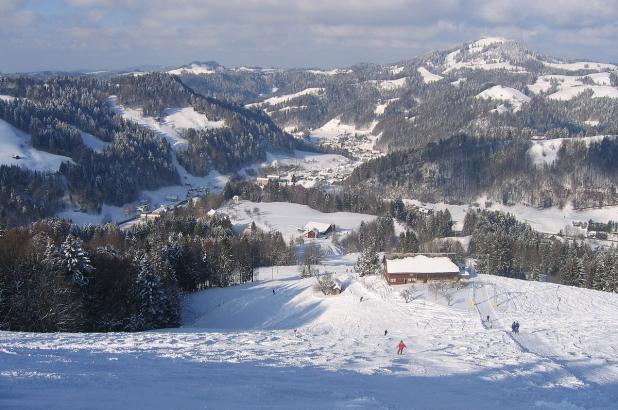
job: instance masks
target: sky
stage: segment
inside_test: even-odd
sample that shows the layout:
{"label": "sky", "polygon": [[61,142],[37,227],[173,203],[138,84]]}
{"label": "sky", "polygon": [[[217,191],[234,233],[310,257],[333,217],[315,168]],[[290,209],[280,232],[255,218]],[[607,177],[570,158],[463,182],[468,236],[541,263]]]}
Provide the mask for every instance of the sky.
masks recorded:
{"label": "sky", "polygon": [[589,59],[606,62],[618,62],[618,0],[244,0],[0,0],[0,72],[89,69],[117,69],[153,65],[177,66],[194,61],[215,61],[228,66],[295,67],[340,67],[362,62],[389,63],[411,58],[433,49],[444,49],[485,36],[498,36],[514,39],[533,51],[565,58]]}

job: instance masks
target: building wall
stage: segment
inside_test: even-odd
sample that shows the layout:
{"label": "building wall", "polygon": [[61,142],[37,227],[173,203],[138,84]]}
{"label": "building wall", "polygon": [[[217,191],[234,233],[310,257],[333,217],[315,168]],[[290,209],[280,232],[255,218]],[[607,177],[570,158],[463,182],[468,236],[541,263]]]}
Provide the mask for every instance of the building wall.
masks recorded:
{"label": "building wall", "polygon": [[411,283],[416,281],[420,281],[424,282],[434,280],[458,280],[458,273],[442,272],[444,273],[404,273],[390,274],[386,271],[384,275],[388,284],[393,285],[398,285],[407,283]]}

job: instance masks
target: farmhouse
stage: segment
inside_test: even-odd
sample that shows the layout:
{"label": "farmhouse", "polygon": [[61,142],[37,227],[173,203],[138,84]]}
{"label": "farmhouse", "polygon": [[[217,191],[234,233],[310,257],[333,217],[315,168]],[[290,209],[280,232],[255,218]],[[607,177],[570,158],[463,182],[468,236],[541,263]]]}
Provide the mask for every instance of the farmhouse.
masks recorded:
{"label": "farmhouse", "polygon": [[401,257],[387,256],[384,260],[384,275],[387,282],[392,285],[404,284],[419,280],[424,282],[432,280],[457,279],[460,272],[459,267],[455,264],[447,257],[430,257],[422,255]]}
{"label": "farmhouse", "polygon": [[303,229],[304,231],[304,236],[307,238],[317,238],[326,236],[330,233],[335,231],[335,225],[326,223],[314,222],[308,222]]}

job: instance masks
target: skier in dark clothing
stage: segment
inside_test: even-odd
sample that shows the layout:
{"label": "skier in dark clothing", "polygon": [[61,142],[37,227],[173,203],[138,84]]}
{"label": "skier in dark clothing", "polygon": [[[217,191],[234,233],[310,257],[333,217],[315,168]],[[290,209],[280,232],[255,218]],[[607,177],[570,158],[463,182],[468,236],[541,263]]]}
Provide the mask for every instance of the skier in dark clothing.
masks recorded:
{"label": "skier in dark clothing", "polygon": [[360,298],[360,302],[362,302],[364,298],[362,295]]}
{"label": "skier in dark clothing", "polygon": [[515,333],[517,334],[519,333],[519,329],[520,325],[518,321],[516,321],[515,324]]}
{"label": "skier in dark clothing", "polygon": [[275,289],[274,288],[272,289],[273,295],[275,295]]}
{"label": "skier in dark clothing", "polygon": [[511,329],[512,327],[512,333],[516,333],[516,323],[515,320],[512,324]]}
{"label": "skier in dark clothing", "polygon": [[388,332],[386,329],[384,332],[384,336],[387,336]]}

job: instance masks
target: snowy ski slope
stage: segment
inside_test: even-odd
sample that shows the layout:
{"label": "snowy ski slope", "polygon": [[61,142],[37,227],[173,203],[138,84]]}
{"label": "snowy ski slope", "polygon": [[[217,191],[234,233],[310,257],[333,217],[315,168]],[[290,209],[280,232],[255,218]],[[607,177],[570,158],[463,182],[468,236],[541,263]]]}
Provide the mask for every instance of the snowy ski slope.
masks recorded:
{"label": "snowy ski slope", "polygon": [[[342,295],[325,297],[314,290],[314,279],[298,279],[296,267],[261,268],[254,283],[194,293],[185,298],[182,328],[138,333],[78,334],[44,334],[0,332],[0,408],[276,408],[467,409],[589,409],[612,409],[618,398],[618,340],[613,332],[617,327],[618,295],[556,285],[482,276],[463,289],[448,289],[453,296],[450,307],[445,298],[418,284],[414,300],[406,304],[400,295],[401,288],[388,288],[380,278],[359,279],[351,272],[354,259],[351,255],[328,261],[322,270],[334,271],[345,286]],[[514,319],[522,323],[519,336],[510,335],[510,324]],[[395,354],[395,347],[401,339],[409,346],[401,357]],[[490,314],[490,323],[480,320]]]}

